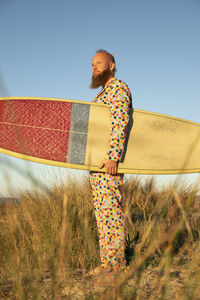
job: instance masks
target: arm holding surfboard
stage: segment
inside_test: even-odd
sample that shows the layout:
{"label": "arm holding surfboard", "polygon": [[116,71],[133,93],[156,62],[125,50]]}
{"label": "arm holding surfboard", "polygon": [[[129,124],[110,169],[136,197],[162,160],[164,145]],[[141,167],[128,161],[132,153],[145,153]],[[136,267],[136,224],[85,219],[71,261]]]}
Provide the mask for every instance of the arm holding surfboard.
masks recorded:
{"label": "arm holding surfboard", "polygon": [[109,144],[109,149],[106,156],[106,160],[105,158],[100,165],[100,169],[105,167],[107,173],[113,175],[117,173],[118,162],[120,161],[123,154],[125,141],[126,141],[127,128],[129,120],[129,110],[131,106],[131,97],[130,90],[124,82],[114,79],[112,82],[112,88],[113,92],[109,98],[109,108],[110,112],[111,126]]}

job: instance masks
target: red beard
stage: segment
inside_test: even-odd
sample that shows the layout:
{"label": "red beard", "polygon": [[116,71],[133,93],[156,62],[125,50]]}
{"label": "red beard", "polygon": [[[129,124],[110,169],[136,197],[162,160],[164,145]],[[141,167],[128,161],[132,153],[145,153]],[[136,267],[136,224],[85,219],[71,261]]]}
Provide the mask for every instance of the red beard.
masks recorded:
{"label": "red beard", "polygon": [[95,76],[94,74],[91,79],[91,83],[90,87],[91,89],[95,89],[101,86],[104,86],[107,81],[109,78],[111,74],[111,72],[108,68],[108,70],[106,70],[99,74]]}

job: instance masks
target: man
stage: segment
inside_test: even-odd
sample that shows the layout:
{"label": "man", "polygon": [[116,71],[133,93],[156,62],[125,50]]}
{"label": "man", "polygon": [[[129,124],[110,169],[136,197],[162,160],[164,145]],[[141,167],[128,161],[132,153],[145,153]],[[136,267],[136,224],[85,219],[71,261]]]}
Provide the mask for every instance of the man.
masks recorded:
{"label": "man", "polygon": [[129,110],[131,106],[131,95],[128,87],[123,81],[116,79],[115,74],[116,69],[115,64],[115,59],[111,54],[104,50],[99,50],[93,58],[92,63],[92,74],[91,88],[97,88],[102,86],[102,89],[92,101],[109,105],[111,121],[111,127],[108,151],[102,159],[100,169],[105,167],[105,172],[91,172],[90,177],[95,213],[99,234],[99,240],[101,264],[103,270],[110,276],[114,276],[124,271],[126,266],[125,261],[125,231],[124,216],[121,205],[122,197],[120,187],[123,182],[123,176],[117,173],[118,164],[123,154],[126,138],[127,127],[129,120]]}

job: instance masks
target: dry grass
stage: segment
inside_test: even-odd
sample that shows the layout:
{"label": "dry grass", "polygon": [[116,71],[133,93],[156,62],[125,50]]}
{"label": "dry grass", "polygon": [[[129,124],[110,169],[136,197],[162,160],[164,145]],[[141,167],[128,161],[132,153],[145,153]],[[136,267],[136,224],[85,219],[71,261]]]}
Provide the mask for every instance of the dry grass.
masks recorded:
{"label": "dry grass", "polygon": [[72,181],[68,178],[67,183],[52,187],[50,193],[29,192],[18,195],[21,201],[17,204],[0,204],[0,299],[139,299],[191,299],[200,300],[200,200],[197,196],[197,191],[189,187],[185,187],[181,184],[176,188],[172,186],[158,192],[152,179],[143,184],[138,179],[130,179],[123,185],[124,206],[127,222],[127,242],[126,257],[130,267],[127,273],[117,278],[115,288],[101,288],[96,285],[94,279],[85,279],[84,275],[87,271],[96,267],[99,263],[97,230],[93,210],[91,194],[88,178],[84,178],[82,182]]}

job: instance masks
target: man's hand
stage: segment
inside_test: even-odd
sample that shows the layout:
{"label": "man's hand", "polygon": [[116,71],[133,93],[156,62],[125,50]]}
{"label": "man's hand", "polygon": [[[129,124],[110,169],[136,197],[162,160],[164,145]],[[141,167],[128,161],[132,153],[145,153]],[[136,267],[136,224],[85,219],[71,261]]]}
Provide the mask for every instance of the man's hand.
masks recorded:
{"label": "man's hand", "polygon": [[104,167],[105,167],[106,171],[105,173],[107,174],[114,175],[117,173],[118,162],[107,159],[104,159],[100,165],[99,167],[100,169]]}

